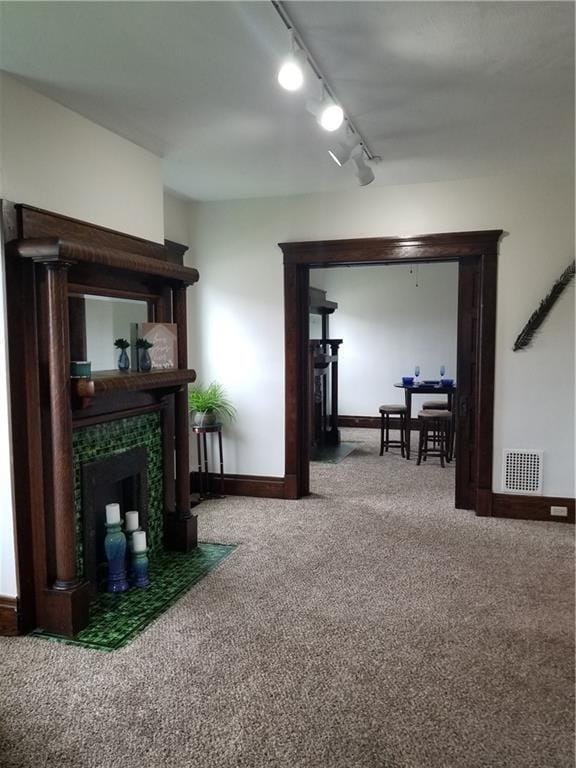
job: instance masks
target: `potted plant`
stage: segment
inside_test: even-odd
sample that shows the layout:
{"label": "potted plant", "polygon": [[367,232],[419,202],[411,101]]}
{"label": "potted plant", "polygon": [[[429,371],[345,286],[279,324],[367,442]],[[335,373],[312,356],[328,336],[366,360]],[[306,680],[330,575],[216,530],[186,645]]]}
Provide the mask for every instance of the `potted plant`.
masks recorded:
{"label": "potted plant", "polygon": [[148,372],[151,370],[152,364],[148,350],[155,345],[144,338],[137,338],[135,344],[137,352],[137,356],[138,370],[141,372]]}
{"label": "potted plant", "polygon": [[205,426],[213,424],[226,419],[233,420],[236,410],[228,398],[221,384],[212,381],[207,387],[200,384],[196,384],[190,387],[188,395],[189,407],[191,413],[193,413],[193,423],[197,426]]}
{"label": "potted plant", "polygon": [[126,350],[130,345],[126,339],[122,338],[115,339],[114,346],[121,351],[120,352],[117,363],[117,366],[120,371],[127,371],[130,366],[130,361]]}

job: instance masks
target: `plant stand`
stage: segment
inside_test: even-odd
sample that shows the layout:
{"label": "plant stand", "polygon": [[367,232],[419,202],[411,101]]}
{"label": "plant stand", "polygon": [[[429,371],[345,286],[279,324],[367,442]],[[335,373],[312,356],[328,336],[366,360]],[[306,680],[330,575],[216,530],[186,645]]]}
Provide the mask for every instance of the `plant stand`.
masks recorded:
{"label": "plant stand", "polygon": [[[224,492],[223,447],[222,440],[222,423],[200,426],[195,424],[191,428],[193,433],[196,434],[198,459],[198,480],[199,484],[200,500],[208,498],[224,498]],[[207,434],[217,434],[218,438],[220,477],[220,495],[211,493],[210,488],[210,478],[208,464],[207,439]]]}

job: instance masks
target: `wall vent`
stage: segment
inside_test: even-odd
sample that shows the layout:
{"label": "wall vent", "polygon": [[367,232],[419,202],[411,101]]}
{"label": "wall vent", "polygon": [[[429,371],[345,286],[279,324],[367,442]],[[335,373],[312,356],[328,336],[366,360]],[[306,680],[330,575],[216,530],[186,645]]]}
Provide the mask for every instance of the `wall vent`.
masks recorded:
{"label": "wall vent", "polygon": [[505,492],[538,495],[542,495],[542,478],[543,450],[504,450],[503,483]]}

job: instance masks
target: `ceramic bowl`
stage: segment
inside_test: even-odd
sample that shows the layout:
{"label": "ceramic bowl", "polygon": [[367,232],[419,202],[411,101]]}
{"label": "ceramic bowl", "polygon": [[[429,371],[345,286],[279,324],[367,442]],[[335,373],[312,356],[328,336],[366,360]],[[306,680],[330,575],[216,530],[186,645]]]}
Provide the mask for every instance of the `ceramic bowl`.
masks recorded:
{"label": "ceramic bowl", "polygon": [[403,376],[402,379],[402,384],[405,386],[409,386],[413,384],[414,382],[414,377],[408,376]]}

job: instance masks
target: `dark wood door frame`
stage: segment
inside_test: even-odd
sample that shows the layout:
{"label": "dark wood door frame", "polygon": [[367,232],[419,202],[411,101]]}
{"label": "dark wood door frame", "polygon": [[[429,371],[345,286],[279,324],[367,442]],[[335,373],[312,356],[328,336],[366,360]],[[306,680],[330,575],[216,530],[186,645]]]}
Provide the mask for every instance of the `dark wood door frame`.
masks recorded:
{"label": "dark wood door frame", "polygon": [[309,494],[308,391],[307,363],[309,270],[313,267],[325,267],[456,261],[476,262],[479,270],[478,288],[471,299],[478,323],[477,329],[475,427],[474,434],[477,462],[476,469],[476,498],[473,507],[478,515],[489,515],[492,495],[493,418],[494,392],[497,267],[498,247],[503,230],[446,233],[392,238],[375,238],[279,243],[284,259],[285,349],[285,477],[287,498],[299,498]]}

